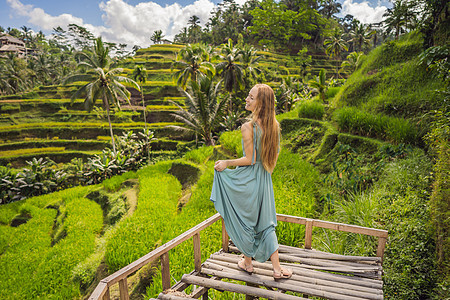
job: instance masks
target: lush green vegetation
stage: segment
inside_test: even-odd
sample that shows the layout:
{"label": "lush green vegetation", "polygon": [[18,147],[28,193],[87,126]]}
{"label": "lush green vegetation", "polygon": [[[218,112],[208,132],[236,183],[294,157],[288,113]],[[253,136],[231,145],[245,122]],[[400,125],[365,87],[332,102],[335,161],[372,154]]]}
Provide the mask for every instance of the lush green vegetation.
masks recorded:
{"label": "lush green vegetation", "polygon": [[[386,13],[386,42],[369,53],[372,42],[381,43],[382,32],[376,32],[350,17],[337,20],[331,16],[340,8],[333,2],[296,5],[292,2],[266,0],[260,3],[249,1],[242,7],[228,1],[215,10],[208,30],[201,30],[195,15],[176,39],[184,43],[204,42],[194,45],[157,45],[144,49],[135,49],[128,57],[123,48],[108,44],[116,53],[116,62],[109,65],[108,50],[92,43],[94,37],[73,23],[68,31],[82,42],[70,48],[64,40],[68,33],[56,27],[57,39],[28,39],[49,53],[47,66],[32,65],[17,56],[0,61],[0,104],[1,162],[6,165],[18,156],[31,160],[23,170],[0,167],[1,183],[0,223],[0,298],[33,298],[76,299],[89,295],[98,281],[214,214],[215,210],[209,199],[213,176],[213,160],[242,155],[239,125],[244,121],[243,102],[249,89],[255,82],[267,82],[275,89],[278,117],[282,130],[282,148],[273,177],[277,212],[389,230],[389,238],[384,259],[384,297],[391,299],[447,299],[449,289],[448,188],[449,152],[448,71],[447,16],[440,13],[442,2],[411,1],[408,6],[397,5]],[[89,75],[81,67],[75,84],[60,86],[76,65],[75,52],[79,56],[90,57],[106,70],[112,70],[117,79],[133,78],[140,83],[139,88],[119,91],[131,105],[104,98],[101,93],[76,100],[73,93],[96,81],[85,81]],[[313,232],[313,248],[342,254],[375,255],[376,242],[373,238],[318,229]],[[159,266],[157,261],[129,278],[133,298],[155,297],[161,290]],[[176,280],[193,269],[193,245],[188,241],[170,252],[171,274]],[[187,115],[195,136],[184,137],[165,127],[175,120],[166,118],[176,108]],[[280,243],[297,246],[303,243],[304,228],[280,223],[277,232]],[[220,223],[202,232],[202,258],[220,248]],[[279,46],[292,51],[291,55],[257,50],[257,41],[262,41],[274,51]],[[301,10],[315,17],[316,22],[289,24],[292,18],[302,19]],[[50,154],[69,164],[59,165],[42,157]],[[236,295],[214,292],[213,298],[230,299]],[[399,36],[410,29],[416,23],[425,36],[418,31]],[[102,148],[114,138],[116,151]],[[162,32],[155,32],[151,39],[156,43],[162,39]],[[108,137],[108,126],[116,135],[127,132],[123,137]],[[155,141],[143,127],[153,130],[159,139]],[[85,100],[91,106],[92,112],[83,112]],[[105,100],[101,105],[93,105],[98,98]],[[198,147],[203,143],[219,145]],[[34,73],[35,82],[27,80]],[[327,41],[316,45],[313,40]]]}

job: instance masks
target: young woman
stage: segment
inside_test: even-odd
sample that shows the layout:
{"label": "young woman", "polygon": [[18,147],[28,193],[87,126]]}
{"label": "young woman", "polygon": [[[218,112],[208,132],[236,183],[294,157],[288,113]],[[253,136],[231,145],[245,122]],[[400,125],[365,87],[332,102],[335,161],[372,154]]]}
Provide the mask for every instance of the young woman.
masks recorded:
{"label": "young woman", "polygon": [[[275,279],[291,277],[292,271],[280,266],[278,252],[278,243],[274,228],[277,224],[273,188],[271,174],[276,164],[279,150],[280,132],[279,125],[275,118],[275,97],[272,88],[265,84],[257,84],[250,91],[246,101],[245,109],[252,112],[252,119],[241,127],[243,146],[243,158],[228,160],[220,160],[215,163],[215,173],[211,197],[216,209],[224,219],[226,229],[232,241],[245,256],[238,263],[239,268],[251,274],[253,271],[252,258],[260,262],[264,262],[270,258],[273,266],[273,275]],[[239,166],[235,169],[226,169],[231,166]]]}

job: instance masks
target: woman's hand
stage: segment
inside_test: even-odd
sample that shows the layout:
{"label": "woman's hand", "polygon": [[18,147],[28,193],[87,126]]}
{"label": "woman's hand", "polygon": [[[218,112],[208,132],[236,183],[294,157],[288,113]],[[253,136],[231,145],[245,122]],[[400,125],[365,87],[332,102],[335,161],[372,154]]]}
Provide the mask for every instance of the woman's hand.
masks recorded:
{"label": "woman's hand", "polygon": [[220,172],[227,168],[228,166],[228,164],[226,160],[219,160],[215,162],[215,164],[214,169]]}

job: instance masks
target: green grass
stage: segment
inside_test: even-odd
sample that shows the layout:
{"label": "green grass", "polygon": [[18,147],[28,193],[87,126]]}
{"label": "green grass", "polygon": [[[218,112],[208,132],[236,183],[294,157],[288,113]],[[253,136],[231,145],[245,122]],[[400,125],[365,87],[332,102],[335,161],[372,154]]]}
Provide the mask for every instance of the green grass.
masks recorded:
{"label": "green grass", "polygon": [[400,40],[386,43],[370,52],[362,63],[361,67],[352,74],[334,98],[332,103],[333,107],[354,106],[371,113],[382,113],[392,116],[411,119],[415,122],[420,122],[420,126],[427,127],[427,121],[423,119],[423,111],[435,109],[445,104],[444,95],[435,93],[434,91],[443,87],[443,82],[432,77],[425,67],[419,64],[418,55],[422,50],[423,41],[419,33],[413,33],[405,36]]}
{"label": "green grass", "polygon": [[324,108],[323,104],[317,102],[307,101],[309,102],[304,102],[300,103],[298,110],[298,117],[303,118],[309,118],[313,119],[322,120],[322,119],[324,115]]}
{"label": "green grass", "polygon": [[[153,166],[147,167],[137,172],[140,184],[140,189],[138,201],[139,204],[137,209],[131,217],[127,218],[119,224],[114,234],[108,242],[106,248],[105,261],[110,271],[115,271],[125,266],[149,252],[162,244],[161,237],[163,233],[171,227],[172,220],[176,214],[178,197],[181,195],[181,184],[172,176],[165,173],[170,168],[171,162],[164,162]],[[122,245],[128,245],[126,248]]]}
{"label": "green grass", "polygon": [[421,143],[419,134],[417,128],[408,120],[401,118],[387,116],[381,113],[377,114],[373,114],[353,107],[346,107],[335,111],[334,118],[341,130],[355,134],[383,139],[397,143],[402,143],[419,144]]}
{"label": "green grass", "polygon": [[242,146],[242,137],[240,129],[235,131],[231,131],[222,133],[219,139],[219,143],[222,145],[225,150],[229,151],[232,155],[236,155],[241,156],[243,155]]}
{"label": "green grass", "polygon": [[[316,190],[319,183],[319,173],[312,165],[302,159],[297,155],[285,149],[281,150],[276,167],[272,176],[273,183],[276,202],[276,209],[277,213],[286,214],[303,217],[315,217]],[[289,245],[299,247],[304,240],[304,226],[280,222],[277,228],[277,236],[280,244]]]}
{"label": "green grass", "polygon": [[[34,299],[42,297],[49,299],[73,299],[81,296],[78,285],[70,280],[72,276],[72,269],[92,253],[95,248],[95,239],[103,224],[101,206],[83,197],[92,187],[79,187],[48,195],[31,198],[19,204],[0,206],[0,215],[6,210],[13,208],[18,214],[21,209],[30,212],[32,217],[27,223],[15,228],[0,225],[2,236],[8,236],[7,245],[2,247],[7,250],[0,257],[0,275],[4,278],[0,282],[0,298],[5,299]],[[65,217],[62,229],[67,233],[65,237],[52,246],[52,228],[57,217],[57,210],[45,208],[49,205],[58,205],[61,212]]]}
{"label": "green grass", "polygon": [[[82,123],[74,122],[55,122],[37,123],[21,124],[8,126],[4,126],[0,127],[0,131],[9,131],[17,129],[40,128],[59,128],[63,127],[80,128],[109,128],[109,124],[106,122],[100,122],[86,122]],[[144,127],[144,122],[135,122],[131,123],[112,123],[112,127],[119,127],[123,128],[130,127]],[[151,123],[147,124],[150,128],[154,128],[163,127],[170,125],[179,125],[178,123],[168,122],[162,122],[158,123]]]}
{"label": "green grass", "polygon": [[65,149],[65,147],[49,147],[45,148],[34,148],[22,149],[5,151],[1,151],[0,153],[0,157],[14,157],[33,154],[53,153],[58,152],[63,152]]}
{"label": "green grass", "polygon": [[192,150],[188,152],[184,155],[184,159],[186,159],[195,163],[200,164],[200,165],[205,163],[208,158],[213,154],[213,150],[214,148],[212,146],[206,147],[207,146]]}

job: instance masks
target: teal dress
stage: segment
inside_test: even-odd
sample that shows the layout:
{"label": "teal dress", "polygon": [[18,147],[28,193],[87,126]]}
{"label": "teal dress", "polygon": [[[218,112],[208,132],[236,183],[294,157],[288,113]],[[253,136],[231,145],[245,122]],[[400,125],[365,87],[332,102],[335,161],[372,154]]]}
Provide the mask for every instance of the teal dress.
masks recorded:
{"label": "teal dress", "polygon": [[259,262],[265,262],[278,248],[278,243],[275,231],[275,226],[277,225],[274,196],[271,174],[265,170],[260,160],[260,146],[261,130],[255,123],[253,127],[253,150],[252,165],[246,166],[240,166],[235,169],[226,169],[221,172],[215,171],[213,185],[210,199],[214,204],[216,209],[224,219],[227,232],[231,239],[238,249],[248,257],[252,257]]}

